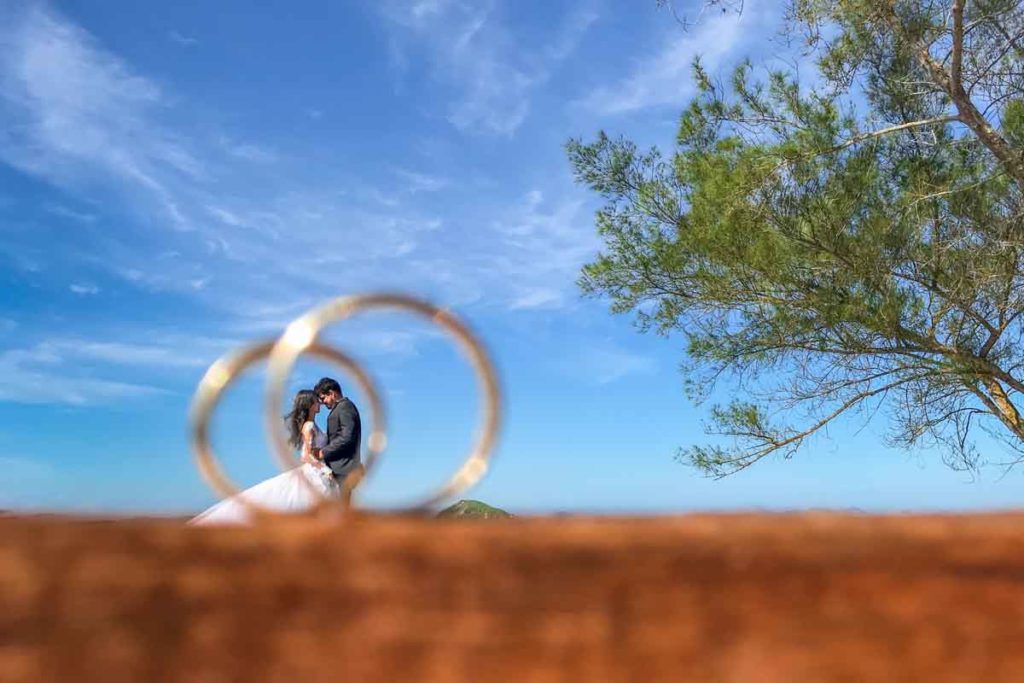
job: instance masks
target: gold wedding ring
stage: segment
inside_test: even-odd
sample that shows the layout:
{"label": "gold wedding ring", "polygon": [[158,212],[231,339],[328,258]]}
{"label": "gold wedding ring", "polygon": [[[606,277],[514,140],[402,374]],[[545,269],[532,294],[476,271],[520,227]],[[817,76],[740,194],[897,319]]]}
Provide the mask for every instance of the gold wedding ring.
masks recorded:
{"label": "gold wedding ring", "polygon": [[460,493],[477,483],[487,471],[500,428],[501,394],[497,374],[485,347],[466,325],[451,313],[425,301],[404,295],[377,293],[336,298],[293,321],[278,339],[253,343],[220,358],[211,365],[197,387],[190,409],[191,443],[201,475],[217,494],[224,498],[236,497],[258,519],[288,513],[263,507],[245,497],[221,467],[210,442],[210,420],[224,392],[247,367],[264,358],[268,359],[267,381],[264,408],[266,434],[274,455],[285,470],[300,466],[301,462],[286,439],[281,422],[284,409],[284,394],[289,377],[299,357],[306,353],[337,364],[352,375],[370,405],[371,427],[362,458],[362,465],[347,476],[342,484],[342,496],[336,499],[325,495],[303,477],[302,481],[320,502],[302,513],[315,513],[327,507],[346,510],[354,490],[376,463],[387,444],[385,407],[375,384],[360,364],[336,347],[320,343],[319,336],[326,327],[361,312],[376,309],[396,309],[417,315],[437,325],[453,337],[470,362],[479,383],[483,406],[480,429],[463,464],[441,487],[411,507],[414,511],[428,508]]}
{"label": "gold wedding ring", "polygon": [[[226,354],[211,365],[197,387],[190,409],[191,444],[201,476],[222,499],[235,496],[241,492],[221,466],[210,443],[210,420],[225,390],[232,385],[246,368],[268,356],[276,343],[273,339],[248,345],[237,351]],[[369,402],[373,438],[368,443],[366,463],[368,468],[374,462],[385,444],[386,412],[375,383],[358,362],[337,348],[320,344],[310,344],[303,351],[338,365],[351,374]],[[314,513],[326,506],[344,507],[349,500],[346,494],[339,501],[326,497],[303,477],[299,478],[320,502],[305,513]],[[261,506],[243,496],[237,497],[252,515],[259,516],[282,513]],[[288,449],[281,461],[286,470],[301,463]],[[284,440],[280,417],[273,426],[274,436]]]}
{"label": "gold wedding ring", "polygon": [[[328,326],[363,311],[375,309],[396,309],[412,313],[431,321],[453,336],[467,357],[478,379],[483,402],[481,428],[464,463],[440,488],[414,505],[412,509],[427,508],[454,496],[474,485],[486,473],[497,438],[500,425],[501,397],[497,373],[484,346],[468,327],[452,314],[429,303],[406,295],[378,293],[339,297],[300,317],[290,324],[271,350],[268,363],[264,418],[268,438],[282,463],[293,462],[294,457],[279,428],[286,383],[299,357],[316,346],[320,333]],[[370,467],[384,445],[385,433],[375,431],[370,437],[366,467]],[[346,489],[350,490],[359,483],[358,477],[351,485],[346,482]]]}

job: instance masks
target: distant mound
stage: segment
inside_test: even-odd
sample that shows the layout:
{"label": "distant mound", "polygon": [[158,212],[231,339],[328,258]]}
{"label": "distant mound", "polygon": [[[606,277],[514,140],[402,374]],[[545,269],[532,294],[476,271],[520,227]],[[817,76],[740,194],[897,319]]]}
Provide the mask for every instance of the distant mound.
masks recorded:
{"label": "distant mound", "polygon": [[508,518],[513,515],[503,510],[488,505],[482,502],[473,500],[461,500],[439,512],[437,518],[458,518],[481,519]]}

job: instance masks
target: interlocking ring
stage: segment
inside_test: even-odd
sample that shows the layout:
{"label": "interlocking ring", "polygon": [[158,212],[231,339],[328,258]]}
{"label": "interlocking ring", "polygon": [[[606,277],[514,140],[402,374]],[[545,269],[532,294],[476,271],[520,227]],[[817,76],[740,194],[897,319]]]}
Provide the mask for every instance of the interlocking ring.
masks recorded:
{"label": "interlocking ring", "polygon": [[[317,347],[318,337],[326,326],[349,317],[358,312],[371,309],[398,309],[414,313],[431,321],[453,336],[467,356],[479,381],[484,405],[481,428],[466,460],[452,477],[435,492],[412,507],[416,509],[428,508],[456,495],[472,486],[486,473],[500,427],[501,396],[496,370],[483,345],[467,327],[451,313],[424,301],[400,294],[367,294],[339,297],[300,317],[290,324],[271,350],[268,362],[266,399],[264,416],[268,437],[282,462],[293,462],[293,455],[279,428],[279,416],[282,411],[286,383],[300,355]],[[384,437],[375,433],[370,438],[371,451],[382,450]],[[372,465],[372,456],[368,456],[366,466]],[[358,484],[358,479],[350,486],[346,483],[348,489]]]}
{"label": "interlocking ring", "polygon": [[[211,365],[197,387],[190,409],[192,446],[201,475],[216,493],[225,499],[235,496],[241,492],[224,471],[214,453],[210,441],[209,429],[210,419],[224,392],[246,368],[269,355],[275,344],[274,339],[248,345],[240,350],[226,354]],[[337,348],[321,344],[310,344],[304,350],[315,356],[335,363],[351,374],[369,401],[372,433],[367,445],[365,462],[367,470],[373,465],[386,443],[386,412],[375,383],[358,362]],[[348,494],[337,500],[326,497],[302,476],[300,480],[319,501],[306,513],[315,513],[329,506],[344,508],[348,502]],[[238,499],[253,516],[261,517],[282,513],[261,506],[242,495]],[[286,459],[280,459],[286,469],[300,464],[285,441]],[[284,440],[279,416],[272,431],[277,439]],[[345,493],[352,491],[349,485]]]}

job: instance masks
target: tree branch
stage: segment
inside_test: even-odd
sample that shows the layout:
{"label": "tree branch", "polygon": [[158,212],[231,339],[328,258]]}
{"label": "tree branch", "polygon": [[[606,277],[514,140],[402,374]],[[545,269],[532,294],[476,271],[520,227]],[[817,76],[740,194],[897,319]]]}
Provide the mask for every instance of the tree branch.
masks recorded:
{"label": "tree branch", "polygon": [[954,0],[951,11],[953,22],[951,73],[951,86],[954,92],[964,92],[962,84],[962,66],[964,33],[963,22],[964,4],[966,0]]}
{"label": "tree branch", "polygon": [[[1020,156],[1002,136],[989,124],[971,100],[962,83],[963,37],[963,16],[965,0],[954,0],[952,9],[953,27],[952,33],[953,51],[951,73],[947,73],[944,67],[932,57],[926,46],[919,43],[915,47],[918,59],[940,87],[948,94],[957,110],[959,120],[963,122],[1004,166],[1009,174],[1020,186],[1024,188],[1024,165]],[[890,19],[893,30],[907,38],[906,30],[896,15],[892,13]]]}
{"label": "tree branch", "polygon": [[[831,413],[802,431],[793,434],[779,441],[768,434],[746,434],[738,432],[723,434],[741,437],[746,436],[764,442],[762,446],[749,457],[741,458],[744,462],[737,467],[736,471],[744,469],[754,462],[776,451],[795,445],[818,431],[839,416],[865,400],[887,392],[897,387],[918,380],[918,375],[894,381],[873,389],[860,392],[843,403]],[[733,472],[718,474],[718,478],[722,477]]]}
{"label": "tree branch", "polygon": [[932,125],[961,121],[960,115],[947,115],[904,123],[873,131],[857,135],[842,143],[828,150],[828,152],[837,152],[860,143],[866,140],[905,130]]}

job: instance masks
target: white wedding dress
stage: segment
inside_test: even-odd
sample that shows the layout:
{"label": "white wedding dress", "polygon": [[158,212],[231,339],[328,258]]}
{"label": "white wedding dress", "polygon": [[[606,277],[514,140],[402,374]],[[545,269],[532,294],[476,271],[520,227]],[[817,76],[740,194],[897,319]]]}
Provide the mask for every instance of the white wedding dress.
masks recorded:
{"label": "white wedding dress", "polygon": [[[264,481],[230,498],[221,501],[188,522],[192,525],[245,524],[250,522],[252,515],[248,506],[241,498],[261,508],[279,512],[299,512],[312,508],[320,499],[313,490],[320,493],[322,497],[340,497],[341,488],[328,467],[321,462],[315,464],[306,462],[300,466]],[[327,443],[326,435],[313,423],[312,447],[319,450]]]}

